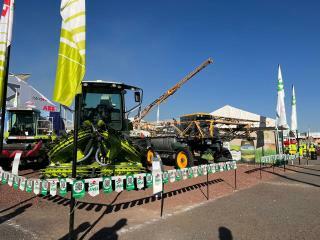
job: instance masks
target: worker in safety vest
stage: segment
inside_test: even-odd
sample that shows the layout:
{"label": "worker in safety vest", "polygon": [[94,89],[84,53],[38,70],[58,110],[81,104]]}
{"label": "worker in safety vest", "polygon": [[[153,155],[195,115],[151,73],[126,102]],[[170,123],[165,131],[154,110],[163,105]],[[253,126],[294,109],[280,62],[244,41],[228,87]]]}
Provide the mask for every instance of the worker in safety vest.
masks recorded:
{"label": "worker in safety vest", "polygon": [[310,156],[312,160],[316,160],[317,158],[316,149],[314,144],[311,144],[309,150]]}
{"label": "worker in safety vest", "polygon": [[301,146],[299,146],[299,153],[300,157],[303,157],[303,147]]}

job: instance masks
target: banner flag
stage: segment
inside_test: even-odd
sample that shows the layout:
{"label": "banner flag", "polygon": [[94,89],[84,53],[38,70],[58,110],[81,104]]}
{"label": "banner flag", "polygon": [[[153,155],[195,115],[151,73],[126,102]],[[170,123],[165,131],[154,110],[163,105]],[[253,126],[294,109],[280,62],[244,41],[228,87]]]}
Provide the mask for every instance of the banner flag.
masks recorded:
{"label": "banner flag", "polygon": [[66,178],[63,178],[59,179],[59,193],[62,197],[66,196],[67,192],[67,182]]}
{"label": "banner flag", "polygon": [[50,194],[51,196],[55,196],[57,193],[57,181],[59,180],[52,179],[54,180],[49,180],[51,181],[47,180],[50,182]]}
{"label": "banner flag", "polygon": [[98,194],[99,196],[99,185],[100,179],[98,178],[92,178],[94,179],[89,179],[88,188],[88,194],[93,197],[97,196]]}
{"label": "banner flag", "polygon": [[198,166],[197,170],[198,168],[198,176],[202,176],[203,174],[203,170],[201,165],[199,166]]}
{"label": "banner flag", "polygon": [[168,171],[164,171],[163,174],[162,179],[163,177],[163,183],[166,184],[169,182],[169,176]]}
{"label": "banner flag", "polygon": [[129,191],[133,190],[135,189],[134,180],[134,176],[131,174],[127,175],[126,176],[126,190]]}
{"label": "banner flag", "polygon": [[35,179],[34,182],[34,186],[33,191],[36,195],[40,194],[40,186],[41,180],[39,179]]}
{"label": "banner flag", "polygon": [[172,183],[176,181],[176,170],[175,169],[173,170],[168,170],[169,178],[170,183]]}
{"label": "banner flag", "polygon": [[2,107],[4,103],[2,102],[3,98],[4,91],[7,91],[7,89],[4,89],[4,82],[6,74],[7,61],[8,47],[11,45],[12,35],[13,18],[14,12],[14,0],[4,0],[3,7],[0,20],[0,108]]}
{"label": "banner flag", "polygon": [[8,184],[10,186],[14,185],[13,184],[13,180],[14,176],[12,173],[9,173]]}
{"label": "banner flag", "polygon": [[19,181],[20,177],[16,175],[14,177],[13,188],[17,190],[19,187]]}
{"label": "banner flag", "polygon": [[107,194],[107,193],[111,193],[113,190],[112,185],[112,181],[111,177],[103,177],[103,192]]}
{"label": "banner flag", "polygon": [[277,107],[276,112],[276,116],[277,126],[280,127],[287,127],[286,113],[285,108],[285,98],[284,85],[282,77],[281,68],[279,64],[278,69],[278,88],[277,86],[278,92]]}
{"label": "banner flag", "polygon": [[202,169],[203,175],[207,175],[207,166],[209,165],[202,165]]}
{"label": "banner flag", "polygon": [[31,193],[32,192],[33,180],[31,179],[27,179],[26,188],[26,192]]}
{"label": "banner flag", "polygon": [[161,192],[162,192],[163,187],[162,180],[162,175],[160,171],[156,173],[153,176],[153,194],[157,194]]}
{"label": "banner flag", "polygon": [[85,181],[83,180],[74,180],[73,182],[72,191],[73,197],[76,199],[83,198],[85,195]]}
{"label": "banner flag", "polygon": [[8,172],[3,172],[2,177],[2,184],[6,184],[7,182],[8,176]]}
{"label": "banner flag", "polygon": [[1,166],[0,167],[0,179],[2,182],[2,177],[4,172]]}
{"label": "banner flag", "polygon": [[182,179],[185,180],[188,178],[187,168],[183,168],[182,170],[181,168],[182,174]]}
{"label": "banner flag", "polygon": [[146,176],[146,184],[147,188],[148,188],[152,187],[153,183],[153,177],[151,173],[147,173]]}
{"label": "banner flag", "polygon": [[61,0],[61,12],[62,22],[58,60],[54,90],[53,96],[53,100],[66,106],[70,106],[76,94],[81,93],[81,83],[85,75],[86,35],[85,0]]}
{"label": "banner flag", "polygon": [[21,177],[20,180],[20,185],[19,189],[22,191],[24,191],[26,186],[26,178],[25,177]]}
{"label": "banner flag", "polygon": [[193,176],[194,178],[198,177],[198,166],[193,166],[195,167],[191,167],[193,172]]}
{"label": "banner flag", "polygon": [[123,181],[125,177],[126,178],[125,176],[115,176],[111,178],[114,179],[115,183],[115,191],[119,193],[123,191],[124,187]]}
{"label": "banner flag", "polygon": [[[296,136],[296,132],[298,128],[297,123],[297,117],[296,106],[296,102],[295,89],[293,84],[292,87],[292,100],[291,105],[292,103],[291,121],[291,130]],[[297,135],[296,137],[298,137]]]}
{"label": "banner flag", "polygon": [[212,174],[212,164],[208,164],[207,167],[207,174]]}
{"label": "banner flag", "polygon": [[42,180],[41,187],[41,194],[45,196],[46,194],[47,196],[48,190],[48,185],[49,185],[47,180]]}
{"label": "banner flag", "polygon": [[137,188],[139,189],[143,189],[145,184],[144,185],[144,180],[145,174],[143,173],[141,174],[135,174],[134,176],[136,179]]}

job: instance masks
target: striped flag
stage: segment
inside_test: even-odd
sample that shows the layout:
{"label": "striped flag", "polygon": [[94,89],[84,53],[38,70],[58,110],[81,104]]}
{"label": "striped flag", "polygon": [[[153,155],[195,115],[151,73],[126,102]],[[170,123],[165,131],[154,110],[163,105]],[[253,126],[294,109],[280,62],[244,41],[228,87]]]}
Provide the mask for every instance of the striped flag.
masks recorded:
{"label": "striped flag", "polygon": [[62,26],[61,30],[59,54],[56,74],[56,78],[53,96],[53,100],[66,106],[70,106],[76,94],[81,93],[81,82],[85,74],[85,55],[86,37],[85,4],[85,0],[62,0],[61,5]]}
{"label": "striped flag", "polygon": [[4,84],[6,73],[7,60],[8,50],[11,44],[12,34],[13,19],[14,9],[14,0],[4,0],[3,9],[1,14],[0,23],[0,106],[4,105],[3,104],[2,100],[3,100],[4,91],[6,91],[6,89],[4,89]]}
{"label": "striped flag", "polygon": [[280,65],[278,67],[278,95],[277,104],[276,115],[277,125],[278,127],[282,126],[283,127],[287,127],[286,113],[285,108],[285,104],[284,97],[285,99],[284,85],[283,81],[282,76]]}
{"label": "striped flag", "polygon": [[292,104],[291,121],[291,131],[295,132],[297,129],[297,118],[296,105],[296,101],[294,85],[292,85]]}

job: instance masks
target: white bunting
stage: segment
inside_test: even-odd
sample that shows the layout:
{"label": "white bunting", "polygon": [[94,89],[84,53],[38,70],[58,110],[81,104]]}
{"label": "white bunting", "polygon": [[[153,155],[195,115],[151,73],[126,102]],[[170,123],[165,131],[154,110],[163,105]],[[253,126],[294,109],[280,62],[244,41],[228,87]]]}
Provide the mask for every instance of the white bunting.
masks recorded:
{"label": "white bunting", "polygon": [[145,174],[146,173],[141,173],[143,174],[135,174],[134,176],[136,179],[137,188],[139,189],[143,189],[145,184],[144,180]]}
{"label": "white bunting", "polygon": [[175,175],[176,177],[176,170],[175,169],[173,170],[168,170],[169,178],[169,182],[173,183],[173,181],[174,183],[176,179]]}
{"label": "white bunting", "polygon": [[115,181],[115,191],[118,192],[118,193],[123,191],[124,187],[123,180],[127,177],[123,176],[115,176],[111,178]]}
{"label": "white bunting", "polygon": [[89,182],[88,190],[88,194],[93,197],[97,196],[98,194],[99,196],[99,183],[101,179],[99,178],[92,178],[94,179],[89,179],[88,184]]}
{"label": "white bunting", "polygon": [[34,182],[34,189],[33,190],[36,195],[40,194],[40,186],[41,180],[39,179],[35,179]]}
{"label": "white bunting", "polygon": [[193,176],[194,178],[198,177],[198,166],[193,166],[195,167],[192,167],[193,172]]}

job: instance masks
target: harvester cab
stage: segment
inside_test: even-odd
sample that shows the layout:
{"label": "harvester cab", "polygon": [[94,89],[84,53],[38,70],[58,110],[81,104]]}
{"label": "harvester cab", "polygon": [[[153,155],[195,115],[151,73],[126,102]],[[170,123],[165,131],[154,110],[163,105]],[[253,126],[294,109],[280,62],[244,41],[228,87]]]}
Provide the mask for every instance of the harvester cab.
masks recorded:
{"label": "harvester cab", "polygon": [[7,110],[9,119],[8,124],[8,130],[6,134],[6,141],[8,144],[13,143],[31,143],[41,139],[41,140],[45,140],[49,139],[52,132],[52,122],[49,118],[42,117],[39,110],[34,108],[11,108]]}
{"label": "harvester cab", "polygon": [[[87,81],[83,83],[83,90],[81,98],[80,124],[87,122],[91,122],[93,125],[98,126],[105,125],[109,128],[118,131],[126,131],[131,130],[132,126],[127,118],[130,112],[140,107],[142,100],[142,89],[132,86],[120,83],[108,82],[98,80],[96,81]],[[125,95],[132,91],[134,95],[134,106],[128,109],[126,108],[125,99]],[[132,99],[128,99],[132,103]]]}
{"label": "harvester cab", "polygon": [[[120,83],[97,80],[98,81],[84,81],[82,84],[82,93],[80,96],[80,119],[78,135],[77,170],[78,177],[105,176],[118,174],[137,173],[145,170],[142,163],[145,161],[146,151],[145,144],[130,138],[129,132],[132,128],[132,124],[129,122],[128,117],[130,113],[141,106],[143,92],[140,88]],[[62,177],[71,176],[72,163],[73,141],[73,132],[56,140],[48,154],[50,162],[50,164],[43,172],[44,176],[51,177]],[[131,99],[125,98],[131,94],[135,97]],[[129,108],[125,106],[133,105]]]}

